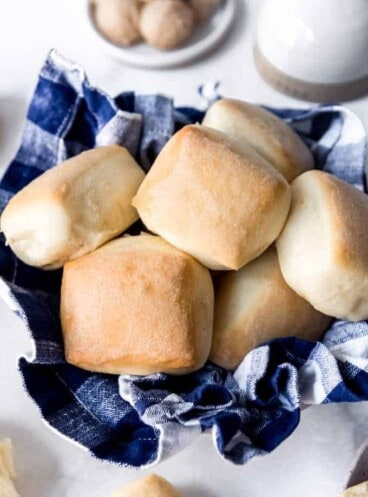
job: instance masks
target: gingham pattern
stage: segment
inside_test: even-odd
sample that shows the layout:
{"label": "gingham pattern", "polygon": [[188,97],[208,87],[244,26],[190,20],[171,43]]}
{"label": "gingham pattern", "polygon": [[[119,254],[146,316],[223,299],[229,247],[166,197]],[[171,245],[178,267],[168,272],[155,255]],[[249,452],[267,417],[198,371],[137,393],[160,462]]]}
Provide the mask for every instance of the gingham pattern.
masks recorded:
{"label": "gingham pattern", "polygon": [[[19,365],[26,389],[39,407],[45,420],[61,433],[86,447],[97,457],[129,466],[141,467],[153,464],[179,450],[205,430],[211,431],[215,446],[220,455],[238,464],[244,463],[254,456],[269,453],[297,427],[301,403],[323,403],[368,400],[368,324],[337,321],[319,344],[293,338],[277,339],[249,353],[234,375],[209,363],[197,373],[180,377],[157,375],[141,378],[125,376],[119,377],[86,372],[65,363],[58,315],[60,271],[46,272],[28,267],[15,258],[0,238],[0,294],[26,323],[34,343],[35,352],[32,359],[20,358]],[[128,147],[146,170],[171,134],[185,123],[200,121],[203,114],[195,109],[174,109],[172,100],[161,96],[141,96],[126,92],[114,100],[90,85],[79,67],[52,53],[43,68],[30,106],[20,148],[0,184],[0,212],[15,192],[54,164],[83,150],[102,144],[119,143]],[[303,110],[271,110],[290,123],[312,149],[318,167],[329,171],[364,190],[365,186],[364,162],[366,143],[365,132],[358,118],[341,106],[326,106]]]}

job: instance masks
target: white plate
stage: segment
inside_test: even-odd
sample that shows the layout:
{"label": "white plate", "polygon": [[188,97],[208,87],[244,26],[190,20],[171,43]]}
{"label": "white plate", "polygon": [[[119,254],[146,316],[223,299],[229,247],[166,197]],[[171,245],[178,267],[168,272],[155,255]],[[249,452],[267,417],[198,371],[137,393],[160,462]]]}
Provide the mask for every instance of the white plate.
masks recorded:
{"label": "white plate", "polygon": [[134,46],[125,48],[116,45],[104,38],[95,26],[89,0],[76,1],[74,6],[80,8],[80,16],[83,27],[89,31],[93,36],[96,42],[108,53],[115,58],[130,65],[152,69],[165,68],[177,66],[190,62],[214,48],[224,37],[227,33],[233,22],[235,17],[237,0],[223,0],[221,4],[209,21],[197,29],[187,44],[177,49],[165,52],[161,52],[145,43],[141,43]]}

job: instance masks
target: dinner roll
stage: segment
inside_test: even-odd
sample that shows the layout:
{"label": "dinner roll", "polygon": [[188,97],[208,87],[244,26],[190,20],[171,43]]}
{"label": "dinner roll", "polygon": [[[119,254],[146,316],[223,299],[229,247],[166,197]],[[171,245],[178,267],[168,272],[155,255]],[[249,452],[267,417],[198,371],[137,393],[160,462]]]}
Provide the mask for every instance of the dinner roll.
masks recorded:
{"label": "dinner roll", "polygon": [[190,254],[210,269],[237,269],[263,252],[275,239],[283,227],[290,205],[290,188],[282,176],[264,159],[248,146],[231,144],[223,133],[198,125],[188,125],[175,134],[160,153],[133,200],[133,204],[137,209],[145,225],[152,231],[159,234],[173,245]]}
{"label": "dinner roll", "polygon": [[331,318],[327,317],[316,310],[306,301],[297,295],[286,283],[281,273],[275,247],[273,246],[257,258],[238,271],[226,273],[219,279],[215,302],[214,335],[210,357],[213,362],[229,369],[235,369],[241,362],[247,353],[260,344],[275,338],[290,336],[295,336],[308,340],[318,340],[331,322]]}
{"label": "dinner roll", "polygon": [[368,482],[364,482],[349,488],[343,492],[342,497],[368,497]]}
{"label": "dinner roll", "polygon": [[188,0],[189,5],[191,6],[194,12],[194,16],[197,23],[202,23],[207,20],[213,14],[215,10],[220,4],[221,0]]}
{"label": "dinner roll", "polygon": [[131,206],[132,198],[144,177],[144,173],[126,149],[118,146],[111,146],[93,149],[66,161],[42,174],[13,197],[1,215],[0,224],[7,242],[17,256],[27,264],[47,269],[60,268],[66,261],[85,254],[120,234],[138,219],[137,211]]}
{"label": "dinner roll", "polygon": [[270,112],[260,107],[242,101],[230,99],[222,99],[214,103],[207,112],[203,121],[204,125],[217,129],[227,134],[233,142],[246,142],[272,164],[289,182],[305,171],[314,168],[314,161],[310,151],[294,131],[283,121]]}
{"label": "dinner roll", "polygon": [[142,38],[139,30],[140,0],[94,0],[94,16],[96,24],[98,28],[104,36],[117,45],[125,46],[129,46],[139,42]]}
{"label": "dinner roll", "polygon": [[368,318],[368,196],[336,177],[324,172],[314,170],[303,174],[292,183],[292,206],[288,220],[277,242],[277,247],[281,270],[286,281],[298,294],[307,300],[317,309],[324,313],[338,318],[356,321]]}
{"label": "dinner roll", "polygon": [[155,474],[152,474],[131,482],[112,494],[111,497],[182,497],[182,495],[165,479]]}
{"label": "dinner roll", "polygon": [[12,443],[8,438],[4,440],[0,441],[0,497],[19,497],[14,485],[15,474],[14,465],[14,449]]}
{"label": "dinner roll", "polygon": [[140,17],[139,27],[144,39],[150,44],[156,48],[162,50],[169,50],[177,47],[181,45],[189,38],[193,31],[194,23],[194,14],[190,6],[181,0],[152,0],[143,6]]}
{"label": "dinner roll", "polygon": [[84,369],[115,374],[132,374],[143,375],[161,372],[181,374],[193,371],[203,366],[208,357],[213,333],[213,286],[209,271],[189,256],[172,247],[159,237],[143,234],[139,236],[120,238],[81,258],[67,263],[64,268],[61,295],[61,320],[67,362]]}

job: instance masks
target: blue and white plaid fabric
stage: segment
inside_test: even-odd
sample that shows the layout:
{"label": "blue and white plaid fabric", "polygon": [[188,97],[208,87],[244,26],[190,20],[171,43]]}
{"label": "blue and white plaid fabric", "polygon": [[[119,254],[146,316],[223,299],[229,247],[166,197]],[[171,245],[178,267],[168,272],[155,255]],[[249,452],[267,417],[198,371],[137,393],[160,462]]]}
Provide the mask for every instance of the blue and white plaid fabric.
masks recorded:
{"label": "blue and white plaid fabric", "polygon": [[[209,363],[198,372],[182,377],[155,375],[147,377],[113,376],[86,372],[65,363],[58,313],[60,271],[45,272],[29,267],[18,260],[0,239],[0,294],[25,323],[34,342],[34,357],[20,359],[19,365],[27,391],[38,405],[45,420],[61,433],[86,447],[97,457],[129,466],[142,467],[153,464],[175,453],[204,431],[212,432],[214,445],[221,456],[240,465],[253,457],[270,452],[291,434],[298,424],[301,404],[362,401],[368,399],[368,323],[335,322],[319,344],[292,338],[278,339],[259,347],[248,354],[234,374]],[[195,109],[174,109],[172,100],[162,96],[141,96],[126,92],[114,100],[90,85],[82,71],[53,53],[43,67],[29,110],[20,148],[0,184],[0,212],[15,192],[53,165],[83,150],[103,144],[117,143],[126,145],[146,170],[169,137],[185,123],[200,121],[203,114]],[[366,136],[360,120],[345,108],[335,105],[302,110],[270,109],[296,129],[314,153],[318,166],[365,190],[365,160]]]}

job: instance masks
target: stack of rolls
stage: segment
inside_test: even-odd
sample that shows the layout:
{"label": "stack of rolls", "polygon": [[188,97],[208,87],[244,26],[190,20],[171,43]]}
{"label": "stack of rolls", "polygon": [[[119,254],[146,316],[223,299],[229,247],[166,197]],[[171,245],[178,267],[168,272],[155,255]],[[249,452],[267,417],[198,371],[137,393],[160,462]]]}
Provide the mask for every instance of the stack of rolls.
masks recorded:
{"label": "stack of rolls", "polygon": [[[318,340],[335,317],[354,321],[368,318],[368,231],[364,228],[368,214],[368,196],[339,179],[315,169],[311,152],[289,126],[265,109],[240,101],[224,99],[212,104],[201,124],[185,126],[169,140],[146,175],[126,149],[116,146],[96,148],[58,165],[37,178],[11,199],[1,216],[1,228],[11,249],[25,263],[44,269],[63,268],[60,315],[67,362],[87,370],[115,374],[144,375],[154,373],[185,374],[201,368],[210,357],[215,364],[234,370],[254,347],[277,337],[295,336],[308,340]],[[140,217],[147,230],[136,237],[123,234]]]}
{"label": "stack of rolls", "polygon": [[181,46],[190,39],[198,26],[209,20],[220,4],[221,0],[90,0],[94,22],[101,34],[111,42],[119,46],[126,47],[131,46],[143,41],[161,51],[171,50]]}

